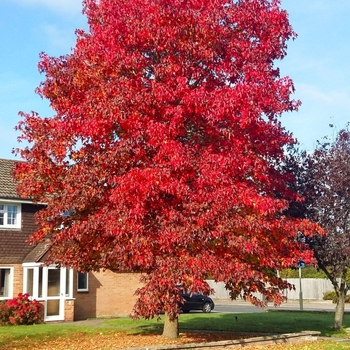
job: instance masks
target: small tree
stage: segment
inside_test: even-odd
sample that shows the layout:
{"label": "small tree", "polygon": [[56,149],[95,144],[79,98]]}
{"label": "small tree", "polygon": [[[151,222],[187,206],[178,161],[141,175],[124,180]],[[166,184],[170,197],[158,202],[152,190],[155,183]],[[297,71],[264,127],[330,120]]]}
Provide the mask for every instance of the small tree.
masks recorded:
{"label": "small tree", "polygon": [[294,36],[285,11],[281,10],[279,0],[193,0],[189,1],[149,0],[86,0],[84,9],[89,25],[90,32],[77,31],[77,43],[71,55],[55,58],[42,54],[38,69],[47,76],[37,92],[49,100],[56,116],[41,119],[37,114],[24,114],[18,128],[22,133],[21,139],[30,143],[30,147],[18,151],[27,162],[18,166],[17,173],[20,193],[48,205],[37,217],[41,227],[32,238],[35,242],[49,236],[52,242],[51,262],[87,270],[110,269],[114,271],[130,271],[143,272],[144,287],[136,291],[139,297],[132,315],[150,318],[165,310],[166,319],[164,336],[177,337],[180,295],[177,285],[181,284],[185,290],[207,293],[211,292],[205,280],[209,273],[216,281],[224,281],[233,298],[241,295],[259,306],[264,303],[255,296],[258,291],[277,304],[283,300],[280,290],[291,286],[276,276],[276,271],[298,260],[300,244],[294,238],[305,222],[284,217],[288,177],[279,167],[285,146],[294,142],[292,136],[280,126],[279,117],[283,112],[296,110],[299,103],[289,98],[294,89],[290,78],[281,78],[273,62],[286,56],[286,41]]}
{"label": "small tree", "polygon": [[319,224],[328,235],[325,235],[319,231],[313,235],[301,237],[313,251],[319,268],[324,272],[333,285],[336,296],[336,306],[334,324],[334,329],[340,329],[342,326],[345,298],[350,286],[350,282],[348,278],[350,265],[350,160],[350,133],[347,128],[342,130],[337,134],[336,139],[332,141],[326,138],[319,142],[315,151],[310,154],[304,153],[295,164],[299,190],[304,197],[305,201],[291,205],[292,215],[301,218],[306,218]]}

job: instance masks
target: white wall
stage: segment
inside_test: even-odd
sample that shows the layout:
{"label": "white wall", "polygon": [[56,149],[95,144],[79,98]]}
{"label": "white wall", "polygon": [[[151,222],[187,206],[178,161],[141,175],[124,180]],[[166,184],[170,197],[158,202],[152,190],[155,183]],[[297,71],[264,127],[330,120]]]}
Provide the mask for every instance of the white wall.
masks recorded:
{"label": "white wall", "polygon": [[[328,279],[323,279],[301,278],[301,284],[303,295],[303,299],[308,300],[323,300],[323,296],[325,292],[329,291],[333,291],[333,286]],[[230,298],[228,292],[225,288],[224,283],[217,283],[212,280],[207,280],[208,284],[215,290],[215,294],[211,295],[212,298],[217,299],[225,299]],[[293,300],[298,300],[299,298],[300,287],[299,286],[299,281],[298,277],[293,279],[287,279],[287,281],[295,286],[295,290],[288,291],[284,292],[288,299]]]}

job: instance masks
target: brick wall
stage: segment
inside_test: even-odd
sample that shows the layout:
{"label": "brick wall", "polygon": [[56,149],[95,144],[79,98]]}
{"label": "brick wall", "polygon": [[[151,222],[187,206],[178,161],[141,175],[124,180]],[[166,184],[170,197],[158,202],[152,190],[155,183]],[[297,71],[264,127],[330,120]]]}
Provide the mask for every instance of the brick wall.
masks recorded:
{"label": "brick wall", "polygon": [[74,321],[74,316],[75,300],[73,299],[67,299],[69,300],[65,300],[65,304],[64,319],[67,323],[68,322]]}
{"label": "brick wall", "polygon": [[0,264],[1,269],[2,268],[13,268],[13,286],[12,284],[13,290],[13,295],[10,295],[9,298],[16,297],[18,294],[23,292],[23,269],[21,264]]}
{"label": "brick wall", "polygon": [[35,224],[34,214],[43,207],[39,206],[30,204],[21,204],[21,229],[0,229],[0,265],[11,264],[20,264],[33,248],[33,247],[26,242],[29,237],[36,231],[37,227]]}
{"label": "brick wall", "polygon": [[137,288],[141,287],[141,283],[139,282],[140,274],[124,273],[114,273],[110,271],[102,271],[98,273],[89,273],[89,292],[77,292],[77,283],[76,272],[74,278],[74,297],[76,298],[75,303],[75,320],[80,320],[92,317],[105,317],[128,316],[131,312],[136,300],[136,296],[134,294]]}
{"label": "brick wall", "polygon": [[13,297],[16,297],[18,294],[23,292],[23,268],[21,264],[15,264],[14,266],[13,264],[14,270],[13,291]]}
{"label": "brick wall", "polygon": [[27,237],[34,233],[36,231],[38,227],[35,223],[35,221],[34,214],[39,210],[43,208],[43,206],[31,204],[27,204],[23,203],[21,208],[22,212],[21,217],[22,215],[22,231]]}
{"label": "brick wall", "polygon": [[34,214],[36,212],[42,207],[30,204],[21,204],[21,218],[22,220],[20,229],[0,229],[0,267],[13,267],[13,297],[16,297],[19,293],[23,292],[23,272],[22,263],[24,259],[33,248],[26,241],[31,234],[35,232],[36,228]]}

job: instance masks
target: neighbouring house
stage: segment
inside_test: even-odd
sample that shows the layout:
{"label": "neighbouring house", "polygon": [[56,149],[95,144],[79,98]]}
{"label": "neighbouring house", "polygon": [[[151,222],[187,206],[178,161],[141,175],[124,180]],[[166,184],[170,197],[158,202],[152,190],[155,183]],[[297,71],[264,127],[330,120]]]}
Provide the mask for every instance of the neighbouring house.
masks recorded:
{"label": "neighbouring house", "polygon": [[108,271],[81,273],[69,268],[50,266],[45,265],[45,258],[50,248],[50,242],[44,242],[34,246],[27,243],[27,239],[35,232],[36,228],[34,215],[39,210],[43,208],[45,204],[37,205],[27,198],[22,198],[17,194],[16,187],[12,174],[16,161],[0,159],[0,300],[10,299],[21,293],[27,293],[34,299],[40,301],[43,306],[43,313],[44,321],[66,321],[79,320],[94,317],[129,316],[136,299],[134,293],[140,285],[138,274],[124,273],[116,273]]}

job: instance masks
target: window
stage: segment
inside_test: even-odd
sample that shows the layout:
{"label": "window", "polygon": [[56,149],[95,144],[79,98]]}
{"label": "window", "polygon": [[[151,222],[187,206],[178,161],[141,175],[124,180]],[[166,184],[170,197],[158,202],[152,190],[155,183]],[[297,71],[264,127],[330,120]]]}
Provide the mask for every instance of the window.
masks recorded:
{"label": "window", "polygon": [[20,228],[21,226],[21,209],[20,205],[14,204],[10,204],[0,203],[0,228]]}
{"label": "window", "polygon": [[87,272],[83,273],[82,272],[78,272],[77,275],[77,291],[79,292],[88,291],[88,274]]}
{"label": "window", "polygon": [[12,298],[12,274],[13,268],[0,268],[0,299],[7,299]]}
{"label": "window", "polygon": [[48,296],[55,296],[60,295],[66,298],[72,298],[73,294],[73,269],[59,268],[54,268],[55,266],[46,267],[41,265],[41,263],[24,263],[23,266],[24,270],[23,279],[23,292],[28,294],[35,299],[42,299]]}
{"label": "window", "polygon": [[68,269],[66,273],[65,290],[65,296],[68,298],[73,296],[73,269]]}
{"label": "window", "polygon": [[26,270],[27,274],[25,289],[25,292],[32,296],[34,295],[34,268],[29,268]]}

